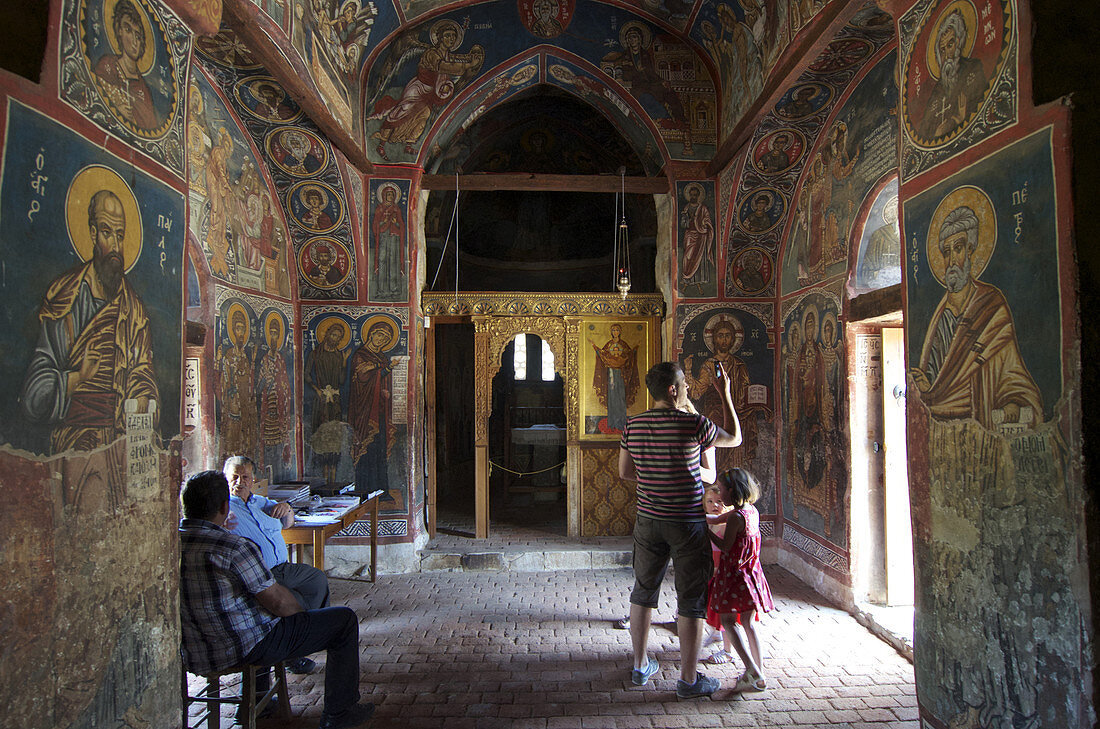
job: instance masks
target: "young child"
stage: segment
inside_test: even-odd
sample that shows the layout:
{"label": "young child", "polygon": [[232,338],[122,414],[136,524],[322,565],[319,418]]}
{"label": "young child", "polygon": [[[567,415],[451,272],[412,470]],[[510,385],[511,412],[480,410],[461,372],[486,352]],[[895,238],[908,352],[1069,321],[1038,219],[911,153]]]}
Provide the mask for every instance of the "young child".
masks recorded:
{"label": "young child", "polygon": [[712,626],[716,617],[747,669],[732,688],[734,692],[766,690],[760,641],[753,624],[758,612],[769,612],[774,607],[769,587],[760,564],[760,545],[759,514],[753,505],[760,495],[759,484],[745,469],[735,468],[722,473],[717,482],[724,504],[732,508],[723,514],[706,516],[710,525],[726,523],[726,530],[721,540],[711,533],[711,540],[720,546],[722,554],[718,568],[711,580],[707,620]]}
{"label": "young child", "polygon": [[[712,617],[714,622],[710,622],[711,617],[708,610],[708,625],[714,630],[706,639],[704,646],[721,639],[723,643],[722,647],[714,650],[703,662],[716,665],[727,664],[733,661],[731,637],[728,631],[723,631],[716,615]],[[706,514],[712,516],[718,516],[724,514],[727,510],[718,486],[713,485],[707,488],[704,498],[704,506]],[[726,530],[726,523],[708,524],[708,528],[721,540]],[[721,551],[718,542],[712,542],[712,556],[716,569],[720,563]]]}

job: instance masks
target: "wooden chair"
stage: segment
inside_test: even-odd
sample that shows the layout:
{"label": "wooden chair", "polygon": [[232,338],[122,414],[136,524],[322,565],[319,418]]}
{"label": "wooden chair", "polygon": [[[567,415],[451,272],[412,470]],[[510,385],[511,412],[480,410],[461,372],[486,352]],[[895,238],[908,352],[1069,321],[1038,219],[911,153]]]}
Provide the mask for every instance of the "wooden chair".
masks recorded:
{"label": "wooden chair", "polygon": [[[274,664],[274,679],[266,693],[257,699],[255,682],[257,671],[267,670],[266,666],[245,665],[201,676],[206,681],[195,696],[190,693],[186,670],[182,670],[183,724],[184,729],[197,729],[205,719],[207,729],[221,729],[220,707],[223,703],[243,707],[244,711],[239,714],[242,729],[256,729],[256,718],[274,699],[278,701],[275,715],[284,719],[290,715],[289,697],[284,662]],[[221,696],[222,677],[240,673],[240,682],[233,681],[225,685],[226,690],[240,685],[240,694]],[[190,723],[189,710],[191,705],[200,702],[206,703],[205,713],[196,717],[194,726]]]}

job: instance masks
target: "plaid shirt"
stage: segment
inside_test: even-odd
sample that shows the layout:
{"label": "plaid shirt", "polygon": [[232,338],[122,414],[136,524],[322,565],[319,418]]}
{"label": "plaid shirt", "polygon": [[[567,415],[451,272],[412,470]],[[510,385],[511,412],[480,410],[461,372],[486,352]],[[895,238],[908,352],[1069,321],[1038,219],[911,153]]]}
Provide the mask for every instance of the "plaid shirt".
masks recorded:
{"label": "plaid shirt", "polygon": [[185,519],[180,523],[181,559],[180,565],[182,641],[185,668],[190,672],[201,674],[223,670],[241,663],[245,657],[265,636],[278,619],[260,606],[253,596],[275,584],[275,579],[263,563],[260,551],[254,543],[205,520]]}

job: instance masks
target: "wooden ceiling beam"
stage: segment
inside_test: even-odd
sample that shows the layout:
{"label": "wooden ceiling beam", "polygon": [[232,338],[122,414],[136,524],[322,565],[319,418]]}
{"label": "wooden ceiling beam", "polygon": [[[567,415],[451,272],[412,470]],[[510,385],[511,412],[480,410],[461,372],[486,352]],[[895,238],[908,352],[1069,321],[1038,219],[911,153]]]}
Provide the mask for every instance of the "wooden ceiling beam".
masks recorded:
{"label": "wooden ceiling beam", "polygon": [[362,174],[367,175],[373,173],[373,166],[360,145],[340,124],[311,85],[302,79],[309,77],[300,60],[297,68],[289,56],[269,35],[262,26],[267,19],[249,0],[222,0],[223,20],[245,43],[255,58],[280,84],[287,93],[324,134]]}
{"label": "wooden ceiling beam", "polygon": [[[635,194],[666,194],[670,192],[669,180],[663,177],[643,177],[629,176],[624,179],[616,175],[577,175],[522,173],[478,173],[457,176],[458,190],[497,191],[511,190],[524,191],[563,191],[609,193],[621,192],[625,184],[625,192]],[[454,190],[456,185],[455,175],[426,174],[421,177],[421,188],[427,190]]]}

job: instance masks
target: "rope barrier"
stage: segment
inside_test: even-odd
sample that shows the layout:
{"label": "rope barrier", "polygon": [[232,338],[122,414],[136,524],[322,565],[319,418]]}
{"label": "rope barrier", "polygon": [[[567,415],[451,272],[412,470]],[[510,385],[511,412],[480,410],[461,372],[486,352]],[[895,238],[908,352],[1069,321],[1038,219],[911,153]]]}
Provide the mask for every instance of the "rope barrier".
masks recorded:
{"label": "rope barrier", "polygon": [[559,468],[565,465],[565,461],[560,462],[556,465],[535,471],[527,472],[520,472],[509,469],[490,460],[489,465],[490,469],[489,474],[491,478],[494,467],[511,474],[522,477],[523,476],[532,476]]}

